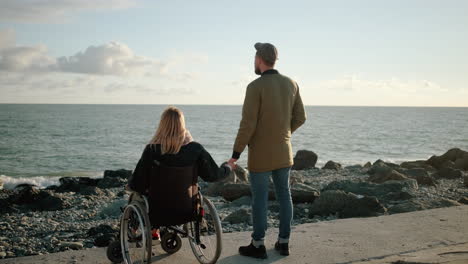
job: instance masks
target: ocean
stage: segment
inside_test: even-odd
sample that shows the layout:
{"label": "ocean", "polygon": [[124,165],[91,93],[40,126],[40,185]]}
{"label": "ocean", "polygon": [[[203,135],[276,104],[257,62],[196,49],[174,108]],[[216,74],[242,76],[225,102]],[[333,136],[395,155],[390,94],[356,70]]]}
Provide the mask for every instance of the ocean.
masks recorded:
{"label": "ocean", "polygon": [[[59,178],[65,176],[81,176],[100,177],[106,169],[134,169],[143,149],[154,133],[159,121],[160,115],[167,106],[161,105],[40,105],[0,104],[0,180],[4,182],[5,188],[10,188],[17,184],[27,182],[43,187],[57,183]],[[318,167],[330,159],[346,165],[361,164],[379,159],[397,163],[408,160],[425,159],[435,154],[439,155],[454,147],[468,150],[468,108],[378,107],[354,107],[306,106],[308,120],[293,136],[292,141],[294,152],[300,149],[312,150],[319,155]],[[216,162],[220,163],[230,158],[241,115],[241,106],[176,105],[185,113],[187,127],[196,141],[200,142],[212,155]],[[246,164],[247,151],[244,151],[240,161],[241,166]]]}

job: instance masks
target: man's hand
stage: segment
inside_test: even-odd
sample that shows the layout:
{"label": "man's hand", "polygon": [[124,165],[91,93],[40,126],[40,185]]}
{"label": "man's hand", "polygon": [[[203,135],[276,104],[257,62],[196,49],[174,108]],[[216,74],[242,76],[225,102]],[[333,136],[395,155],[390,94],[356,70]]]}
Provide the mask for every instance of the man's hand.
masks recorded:
{"label": "man's hand", "polygon": [[237,159],[231,158],[230,160],[229,158],[228,164],[231,168],[231,170],[233,170],[238,166],[236,165]]}

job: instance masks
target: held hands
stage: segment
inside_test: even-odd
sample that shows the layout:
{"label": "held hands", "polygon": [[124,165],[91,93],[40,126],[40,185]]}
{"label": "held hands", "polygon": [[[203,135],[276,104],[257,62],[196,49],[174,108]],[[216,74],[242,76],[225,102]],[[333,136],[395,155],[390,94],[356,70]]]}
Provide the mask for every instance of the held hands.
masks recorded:
{"label": "held hands", "polygon": [[227,164],[228,164],[228,166],[232,169],[230,170],[234,170],[237,166],[236,161],[237,163],[237,159],[232,158],[230,159],[229,160]]}

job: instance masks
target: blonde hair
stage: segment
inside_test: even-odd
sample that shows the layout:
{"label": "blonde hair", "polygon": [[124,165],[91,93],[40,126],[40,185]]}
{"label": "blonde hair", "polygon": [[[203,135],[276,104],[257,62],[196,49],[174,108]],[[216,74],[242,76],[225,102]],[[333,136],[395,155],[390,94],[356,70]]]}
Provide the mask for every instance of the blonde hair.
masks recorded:
{"label": "blonde hair", "polygon": [[186,132],[185,123],[183,112],[179,109],[174,106],[169,107],[162,113],[158,129],[153,137],[150,142],[150,144],[160,144],[162,154],[177,154],[180,150],[184,142]]}

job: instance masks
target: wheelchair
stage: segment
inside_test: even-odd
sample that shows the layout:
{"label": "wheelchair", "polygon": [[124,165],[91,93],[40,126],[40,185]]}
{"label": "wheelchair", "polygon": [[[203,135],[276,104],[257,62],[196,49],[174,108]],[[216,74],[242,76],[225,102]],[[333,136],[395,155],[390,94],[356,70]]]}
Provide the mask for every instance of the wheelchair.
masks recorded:
{"label": "wheelchair", "polygon": [[[173,254],[180,250],[182,245],[182,238],[186,238],[196,259],[203,264],[212,264],[217,262],[222,250],[222,229],[221,222],[215,207],[211,201],[202,195],[196,182],[192,182],[192,187],[197,189],[193,191],[193,213],[190,217],[172,224],[157,224],[150,222],[150,205],[148,196],[133,193],[130,195],[129,202],[122,210],[123,212],[120,218],[120,240],[115,241],[110,244],[107,249],[107,258],[114,263],[136,264],[137,263],[151,263],[152,251],[153,249],[152,228],[155,227],[159,228],[160,234],[160,244],[162,249],[169,254]],[[179,206],[175,201],[171,206],[175,207]]]}

